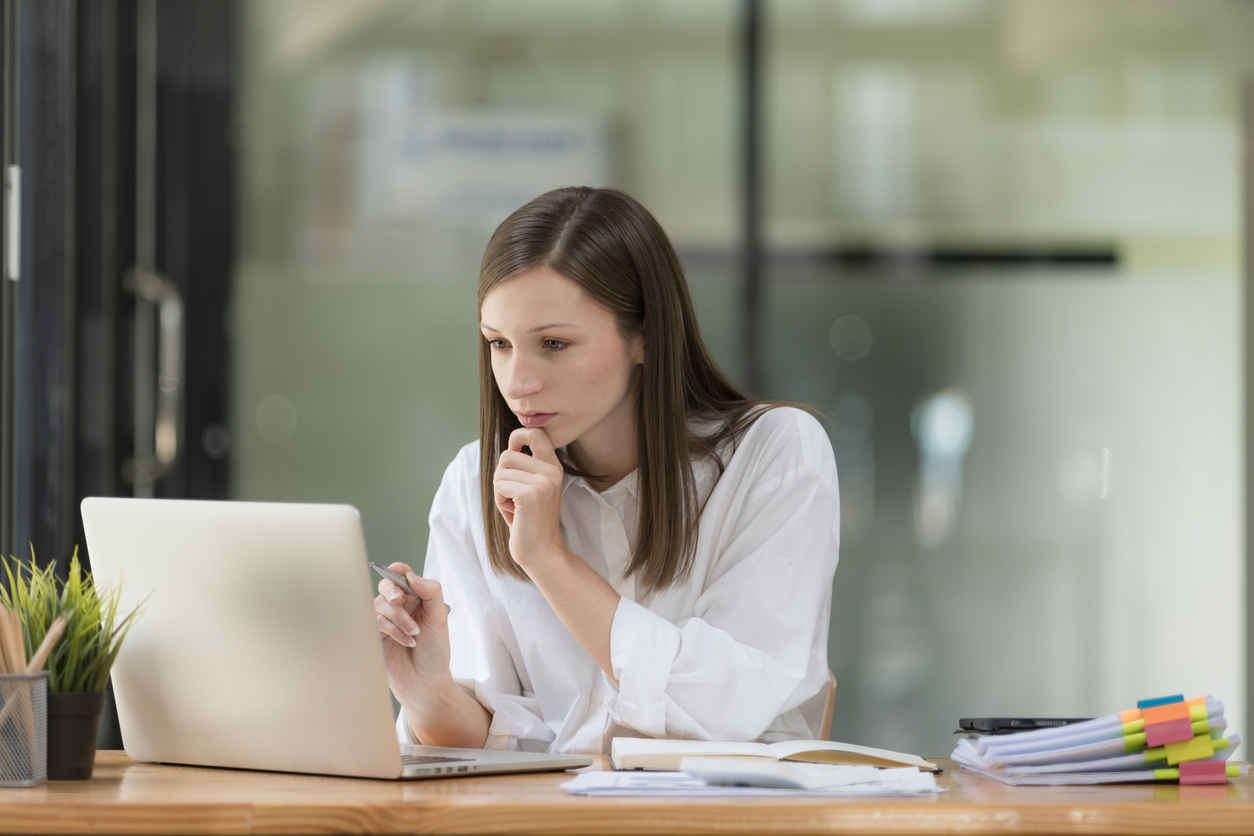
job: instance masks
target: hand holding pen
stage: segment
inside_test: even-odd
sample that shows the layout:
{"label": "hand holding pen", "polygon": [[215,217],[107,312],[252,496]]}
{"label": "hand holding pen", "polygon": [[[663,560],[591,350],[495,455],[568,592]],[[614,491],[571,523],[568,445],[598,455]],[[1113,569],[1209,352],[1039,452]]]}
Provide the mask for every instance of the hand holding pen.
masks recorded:
{"label": "hand holding pen", "polygon": [[[406,579],[399,574],[387,568],[373,562],[368,563],[378,574],[394,583],[402,590],[420,601],[425,601],[411,590]],[[445,606],[446,612],[451,612],[451,607],[446,602]]]}
{"label": "hand holding pen", "polygon": [[419,624],[428,627],[446,625],[446,614],[452,610],[445,604],[437,622],[435,613],[423,605],[433,602],[443,603],[441,586],[434,580],[424,580],[403,563],[393,563],[389,568],[372,563],[371,567],[385,579],[378,583],[379,596],[374,601],[380,632],[405,648],[415,648],[419,645],[416,637],[423,631]]}

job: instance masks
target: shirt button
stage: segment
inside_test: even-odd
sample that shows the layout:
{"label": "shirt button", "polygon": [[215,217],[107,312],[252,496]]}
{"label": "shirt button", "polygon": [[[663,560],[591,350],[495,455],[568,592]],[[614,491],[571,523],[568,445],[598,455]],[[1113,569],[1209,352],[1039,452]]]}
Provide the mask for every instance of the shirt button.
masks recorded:
{"label": "shirt button", "polygon": [[611,521],[617,521],[618,517],[617,512],[613,509],[609,509],[608,516]]}
{"label": "shirt button", "polygon": [[603,693],[598,695],[597,700],[598,705],[602,705],[605,701],[605,697]]}

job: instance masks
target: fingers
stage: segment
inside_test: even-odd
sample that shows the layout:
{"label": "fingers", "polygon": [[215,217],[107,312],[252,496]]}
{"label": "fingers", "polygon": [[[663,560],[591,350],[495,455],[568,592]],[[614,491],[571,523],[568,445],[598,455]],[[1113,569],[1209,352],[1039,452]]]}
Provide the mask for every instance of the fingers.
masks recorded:
{"label": "fingers", "polygon": [[[380,631],[390,636],[399,643],[409,647],[415,646],[416,641],[412,638],[420,633],[420,628],[417,622],[407,609],[386,599],[383,595],[375,598],[375,607]],[[421,604],[416,599],[412,599],[415,605]]]}
{"label": "fingers", "polygon": [[516,508],[514,501],[497,493],[496,496],[496,505],[504,520],[508,526],[512,526]]}
{"label": "fingers", "polygon": [[415,597],[410,595],[393,582],[387,579],[381,579],[377,586],[378,591],[380,596],[408,613],[412,613],[416,610],[420,603]]}
{"label": "fingers", "polygon": [[521,428],[513,431],[510,436],[508,450],[521,453],[523,446],[529,447],[533,457],[543,462],[560,466],[555,449],[546,431],[542,428]]}
{"label": "fingers", "polygon": [[437,580],[421,578],[411,571],[407,574],[406,579],[410,586],[421,598],[427,616],[439,620],[446,619],[449,611],[444,599],[441,585]]}
{"label": "fingers", "polygon": [[402,646],[409,648],[416,646],[416,639],[400,631],[393,622],[381,614],[376,613],[376,617],[377,625],[380,632]]}
{"label": "fingers", "polygon": [[519,452],[508,450],[502,453],[498,461],[498,470],[506,469],[546,476],[550,476],[556,474],[560,476],[561,472],[561,464],[555,459],[550,462]]}

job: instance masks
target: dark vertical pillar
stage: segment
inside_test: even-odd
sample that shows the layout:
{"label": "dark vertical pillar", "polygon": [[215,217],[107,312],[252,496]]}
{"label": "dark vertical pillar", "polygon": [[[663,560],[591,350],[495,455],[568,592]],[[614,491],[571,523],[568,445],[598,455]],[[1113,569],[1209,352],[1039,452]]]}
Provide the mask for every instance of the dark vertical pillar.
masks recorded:
{"label": "dark vertical pillar", "polygon": [[[4,205],[0,212],[0,231],[0,265],[0,307],[0,554],[12,554],[15,550],[15,438],[16,325],[17,285],[10,278],[8,266],[10,245],[6,233],[15,220],[9,217],[11,209],[6,193]],[[0,40],[3,50],[3,154],[0,175],[4,175],[17,159],[17,83],[18,79],[17,0],[3,0],[3,15],[0,21],[3,30]]]}
{"label": "dark vertical pillar", "polygon": [[77,25],[76,110],[76,400],[75,497],[72,512],[76,544],[86,547],[77,503],[85,496],[126,495],[131,490],[121,477],[120,461],[131,452],[129,319],[130,299],[122,289],[121,277],[134,262],[134,0],[79,0]]}
{"label": "dark vertical pillar", "polygon": [[[173,469],[157,485],[158,496],[197,498],[225,498],[229,492],[226,434],[229,352],[226,316],[234,254],[234,229],[230,124],[234,74],[235,3],[222,0],[183,0],[158,4],[157,31],[158,142],[156,267],[175,282],[185,302],[185,388],[181,454]],[[204,444],[207,434],[217,437]]]}
{"label": "dark vertical pillar", "polygon": [[57,559],[63,566],[72,551],[74,400],[74,177],[74,29],[76,5],[73,0],[22,0],[19,7],[19,162],[22,168],[21,274],[18,305],[15,451],[16,479],[15,550],[23,552],[32,544],[41,563]]}
{"label": "dark vertical pillar", "polygon": [[764,352],[763,269],[764,255],[762,238],[761,105],[762,71],[763,0],[744,0],[744,16],[742,34],[742,144],[742,291],[741,300],[743,339],[742,370],[745,385],[753,395],[764,395]]}

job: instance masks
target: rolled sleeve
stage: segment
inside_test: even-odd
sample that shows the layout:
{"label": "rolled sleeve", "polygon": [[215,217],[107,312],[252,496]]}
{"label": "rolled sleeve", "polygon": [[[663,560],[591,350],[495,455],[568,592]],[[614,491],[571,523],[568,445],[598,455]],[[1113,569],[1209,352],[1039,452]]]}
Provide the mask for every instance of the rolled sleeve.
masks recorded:
{"label": "rolled sleeve", "polygon": [[619,686],[614,690],[611,682],[610,713],[619,723],[656,737],[678,736],[666,726],[665,694],[670,680],[672,666],[680,648],[680,629],[643,606],[623,597],[619,602],[611,626],[611,665]]}

